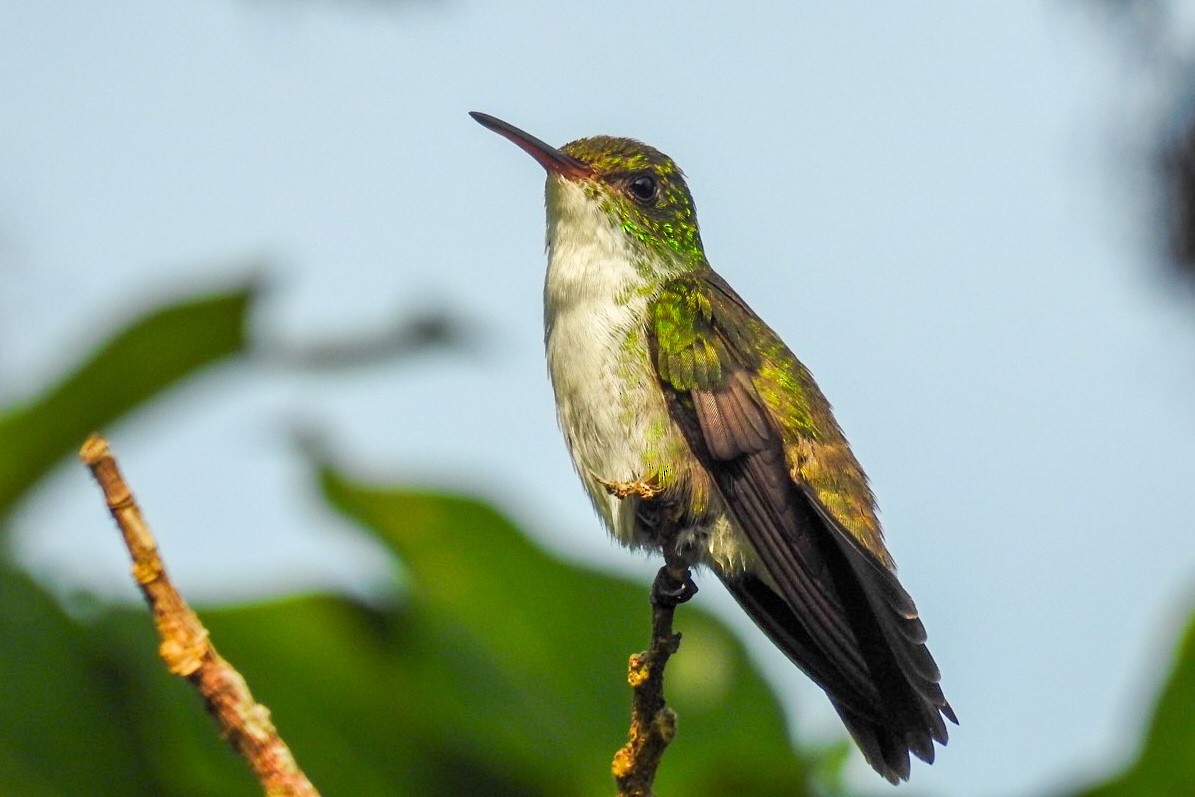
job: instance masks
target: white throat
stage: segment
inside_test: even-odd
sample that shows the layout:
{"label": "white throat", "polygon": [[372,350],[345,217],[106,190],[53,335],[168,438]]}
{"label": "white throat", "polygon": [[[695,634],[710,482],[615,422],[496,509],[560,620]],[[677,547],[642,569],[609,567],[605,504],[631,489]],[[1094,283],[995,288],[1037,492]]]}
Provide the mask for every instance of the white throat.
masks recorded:
{"label": "white throat", "polygon": [[546,332],[550,335],[557,316],[586,305],[605,306],[604,310],[590,306],[588,312],[604,318],[616,309],[613,305],[625,305],[631,294],[641,293],[647,281],[636,265],[644,257],[612,215],[604,209],[599,199],[588,194],[584,186],[571,180],[549,176],[546,193],[547,217],[546,244],[549,256],[544,295]]}
{"label": "white throat", "polygon": [[594,504],[614,535],[630,543],[633,529],[632,503],[622,506],[595,479],[630,481],[643,473],[643,445],[650,417],[648,389],[651,372],[647,358],[646,329],[649,297],[648,277],[640,265],[642,253],[595,197],[586,194],[585,187],[561,178],[549,177],[547,195],[547,244],[549,260],[545,284],[545,337],[548,365],[556,399],[558,419],[574,464]]}

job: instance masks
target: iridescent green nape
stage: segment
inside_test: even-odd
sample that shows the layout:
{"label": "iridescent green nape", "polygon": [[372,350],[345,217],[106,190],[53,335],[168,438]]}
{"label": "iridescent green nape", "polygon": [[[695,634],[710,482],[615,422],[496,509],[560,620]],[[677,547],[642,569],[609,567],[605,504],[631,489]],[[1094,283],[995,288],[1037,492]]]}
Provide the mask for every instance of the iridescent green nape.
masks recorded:
{"label": "iridescent green nape", "polygon": [[[655,148],[632,139],[606,136],[597,136],[571,142],[560,148],[563,152],[591,166],[607,189],[603,194],[608,210],[617,216],[624,232],[649,247],[663,249],[678,255],[694,267],[706,264],[692,197],[681,170],[672,159]],[[647,206],[637,203],[627,196],[622,187],[625,182],[646,172],[652,173],[659,182],[659,197],[654,204]]]}

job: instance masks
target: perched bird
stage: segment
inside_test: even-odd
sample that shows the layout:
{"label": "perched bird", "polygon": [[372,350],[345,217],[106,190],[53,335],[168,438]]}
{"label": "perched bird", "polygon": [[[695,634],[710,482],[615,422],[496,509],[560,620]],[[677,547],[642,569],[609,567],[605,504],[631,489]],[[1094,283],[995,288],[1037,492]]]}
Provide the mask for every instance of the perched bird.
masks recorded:
{"label": "perched bird", "polygon": [[910,752],[928,763],[949,735],[943,718],[958,722],[939,685],[939,670],[925,645],[926,633],[913,601],[900,584],[885,545],[868,481],[809,371],[706,261],[691,195],[680,169],[668,156],[636,140],[605,136],[579,139],[558,149],[497,118],[475,111],[472,118],[527,151],[546,171],[548,265],[544,292],[547,359],[561,427],[576,470],[605,526],[623,545],[658,550],[713,571],[752,619],[788,657],[824,690],[870,765],[893,784],[910,776]]}

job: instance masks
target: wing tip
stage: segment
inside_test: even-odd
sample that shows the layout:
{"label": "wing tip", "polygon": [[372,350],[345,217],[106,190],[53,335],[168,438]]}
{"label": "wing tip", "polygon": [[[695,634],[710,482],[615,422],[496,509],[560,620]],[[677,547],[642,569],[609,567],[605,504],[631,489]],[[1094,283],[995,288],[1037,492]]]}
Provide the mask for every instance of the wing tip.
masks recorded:
{"label": "wing tip", "polygon": [[[909,780],[911,772],[911,754],[927,764],[933,764],[936,756],[935,740],[944,747],[946,743],[945,735],[941,738],[924,727],[896,727],[867,717],[832,699],[833,705],[868,764],[880,775],[894,785]],[[936,707],[945,716],[957,724],[953,711],[947,706]]]}
{"label": "wing tip", "polygon": [[887,729],[837,702],[832,700],[834,706],[845,726],[863,755],[866,762],[879,774],[894,785],[909,779],[911,770],[910,749],[902,735],[898,736]]}

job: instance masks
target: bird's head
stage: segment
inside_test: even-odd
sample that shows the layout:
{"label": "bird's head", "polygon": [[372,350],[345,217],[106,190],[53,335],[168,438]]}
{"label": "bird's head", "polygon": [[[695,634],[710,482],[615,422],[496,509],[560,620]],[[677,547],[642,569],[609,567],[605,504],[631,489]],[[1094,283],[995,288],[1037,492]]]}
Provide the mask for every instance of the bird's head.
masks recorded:
{"label": "bird's head", "polygon": [[475,121],[514,142],[547,170],[547,201],[550,240],[555,226],[579,227],[578,232],[604,233],[614,229],[627,237],[647,258],[694,266],[705,262],[693,199],[680,169],[670,157],[650,146],[629,138],[602,136],[578,139],[557,149],[507,123],[484,113],[472,112]]}

